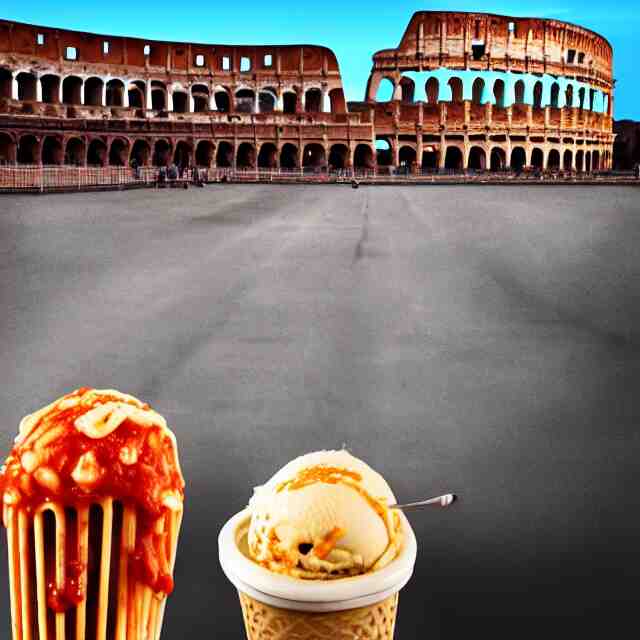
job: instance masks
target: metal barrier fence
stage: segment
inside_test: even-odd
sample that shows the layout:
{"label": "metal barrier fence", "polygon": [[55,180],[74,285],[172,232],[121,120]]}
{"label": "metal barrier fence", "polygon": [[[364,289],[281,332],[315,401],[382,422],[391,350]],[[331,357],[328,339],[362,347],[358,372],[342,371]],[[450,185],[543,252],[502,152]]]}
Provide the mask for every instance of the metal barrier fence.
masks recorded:
{"label": "metal barrier fence", "polygon": [[81,191],[156,186],[186,186],[190,183],[233,182],[254,182],[333,183],[350,182],[355,180],[370,183],[430,183],[463,182],[468,183],[499,182],[503,183],[539,181],[550,182],[579,182],[638,183],[633,174],[623,172],[577,173],[573,172],[528,170],[520,172],[509,172],[433,170],[415,173],[393,168],[327,170],[327,168],[277,169],[248,169],[218,168],[191,170],[178,173],[172,179],[168,170],[155,167],[97,167],[0,165],[0,191],[19,192]]}

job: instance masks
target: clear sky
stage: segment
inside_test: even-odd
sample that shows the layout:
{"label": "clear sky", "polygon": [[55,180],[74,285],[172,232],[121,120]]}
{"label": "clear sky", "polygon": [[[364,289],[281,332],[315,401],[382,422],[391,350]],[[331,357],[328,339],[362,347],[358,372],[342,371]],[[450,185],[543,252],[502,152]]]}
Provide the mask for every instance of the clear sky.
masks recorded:
{"label": "clear sky", "polygon": [[616,92],[615,117],[640,120],[640,43],[640,5],[637,0],[542,0],[526,2],[507,2],[480,0],[440,0],[436,3],[407,0],[325,0],[320,2],[273,0],[240,0],[236,2],[190,0],[104,0],[98,3],[85,0],[3,0],[0,6],[0,18],[23,21],[47,26],[76,29],[108,34],[193,42],[241,44],[316,44],[328,46],[337,54],[342,73],[347,100],[363,100],[373,52],[397,46],[412,14],[418,10],[447,10],[480,11],[525,16],[552,17],[582,25],[604,35],[614,47],[614,75],[617,81]]}

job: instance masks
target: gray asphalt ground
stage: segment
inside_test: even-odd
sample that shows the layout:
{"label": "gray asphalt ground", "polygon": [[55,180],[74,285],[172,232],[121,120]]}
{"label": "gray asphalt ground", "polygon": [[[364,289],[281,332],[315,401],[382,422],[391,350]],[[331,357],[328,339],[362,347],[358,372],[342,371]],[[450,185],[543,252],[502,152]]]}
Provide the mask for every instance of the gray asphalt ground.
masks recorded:
{"label": "gray asphalt ground", "polygon": [[[21,416],[78,386],[114,387],[143,398],[166,416],[177,433],[189,489],[174,592],[167,611],[165,638],[242,638],[238,598],[218,567],[216,537],[223,522],[247,503],[253,489],[294,456],[316,449],[346,446],[383,474],[403,501],[455,490],[463,499],[449,512],[429,511],[410,515],[421,546],[416,574],[401,596],[398,638],[524,637],[526,630],[550,638],[565,623],[575,632],[615,629],[638,604],[640,505],[640,393],[640,194],[629,188],[336,187],[220,185],[201,189],[0,197],[0,451],[8,451]],[[4,551],[0,565],[0,639],[10,638]]]}

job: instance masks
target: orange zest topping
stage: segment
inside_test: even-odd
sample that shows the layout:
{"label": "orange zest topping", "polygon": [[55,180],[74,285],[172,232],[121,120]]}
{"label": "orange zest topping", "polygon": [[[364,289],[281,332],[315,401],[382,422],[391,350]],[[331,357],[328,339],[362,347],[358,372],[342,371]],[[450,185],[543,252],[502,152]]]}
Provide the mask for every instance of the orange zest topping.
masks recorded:
{"label": "orange zest topping", "polygon": [[342,483],[346,478],[358,482],[362,482],[362,476],[358,473],[343,468],[319,465],[301,470],[296,477],[280,484],[277,488],[278,493],[286,489],[290,491],[298,490],[316,483],[335,484]]}
{"label": "orange zest topping", "polygon": [[343,537],[347,532],[341,528],[335,527],[324,539],[323,541],[314,547],[314,555],[322,560],[326,558],[335,547],[339,539]]}

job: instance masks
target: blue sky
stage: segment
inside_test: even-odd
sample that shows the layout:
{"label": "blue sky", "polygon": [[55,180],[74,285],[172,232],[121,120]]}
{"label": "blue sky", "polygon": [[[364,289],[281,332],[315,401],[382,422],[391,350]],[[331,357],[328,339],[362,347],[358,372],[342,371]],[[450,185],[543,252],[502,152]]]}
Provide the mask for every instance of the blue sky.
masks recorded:
{"label": "blue sky", "polygon": [[37,0],[3,0],[0,10],[0,18],[103,33],[182,41],[240,44],[321,44],[333,49],[339,58],[347,99],[363,100],[373,52],[381,49],[397,46],[413,12],[420,10],[443,10],[482,11],[514,15],[552,17],[580,24],[605,36],[615,48],[614,74],[617,81],[615,111],[616,119],[630,118],[640,120],[640,87],[638,34],[640,26],[640,10],[637,1],[597,2],[593,0],[566,0],[527,2],[492,2],[477,0],[441,0],[437,3],[394,0],[379,3],[372,0],[325,0],[321,2],[292,2],[281,0],[246,0],[224,3],[220,2],[148,0],[113,0],[97,3],[80,0],[49,1]]}

